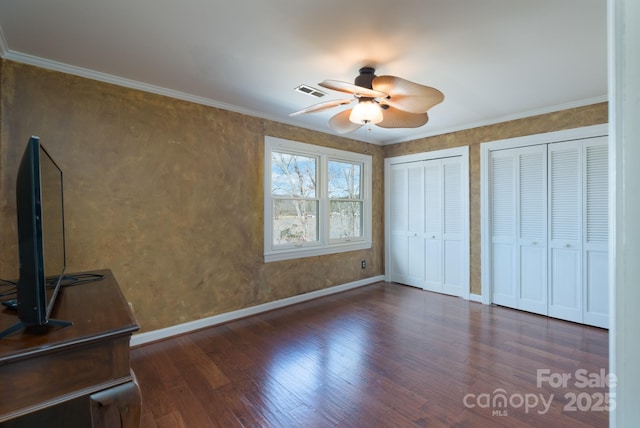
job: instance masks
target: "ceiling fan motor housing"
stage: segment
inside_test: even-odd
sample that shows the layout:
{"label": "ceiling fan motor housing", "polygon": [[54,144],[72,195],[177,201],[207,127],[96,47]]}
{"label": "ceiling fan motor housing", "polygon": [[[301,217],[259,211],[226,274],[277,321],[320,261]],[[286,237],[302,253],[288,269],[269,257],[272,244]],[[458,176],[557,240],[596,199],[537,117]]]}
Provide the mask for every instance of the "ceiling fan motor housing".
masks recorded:
{"label": "ceiling fan motor housing", "polygon": [[370,89],[373,89],[372,84],[373,80],[377,77],[374,73],[375,73],[375,69],[371,67],[362,67],[359,71],[360,74],[356,77],[354,81],[355,85]]}

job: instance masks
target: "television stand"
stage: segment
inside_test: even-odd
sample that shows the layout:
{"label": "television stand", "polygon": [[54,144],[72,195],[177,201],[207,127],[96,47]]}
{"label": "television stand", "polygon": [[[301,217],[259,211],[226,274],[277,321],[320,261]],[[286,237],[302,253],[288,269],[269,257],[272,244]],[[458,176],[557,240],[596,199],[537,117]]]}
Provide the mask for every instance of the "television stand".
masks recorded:
{"label": "television stand", "polygon": [[[0,342],[0,377],[2,384],[0,391],[0,428],[16,428],[40,426],[69,428],[74,427],[138,427],[140,418],[140,393],[129,361],[130,337],[139,327],[111,271],[105,270],[103,280],[60,289],[52,317],[74,323],[68,327],[49,330],[46,334],[29,334],[26,330],[6,336]],[[14,327],[16,313],[8,309],[0,310],[0,331]]]}
{"label": "television stand", "polygon": [[64,327],[72,325],[73,323],[69,321],[65,321],[54,319],[48,319],[47,324],[35,326],[25,326],[21,321],[6,329],[0,332],[0,339],[1,339],[23,328],[28,331],[30,329],[36,329],[40,330],[49,326],[57,326]]}

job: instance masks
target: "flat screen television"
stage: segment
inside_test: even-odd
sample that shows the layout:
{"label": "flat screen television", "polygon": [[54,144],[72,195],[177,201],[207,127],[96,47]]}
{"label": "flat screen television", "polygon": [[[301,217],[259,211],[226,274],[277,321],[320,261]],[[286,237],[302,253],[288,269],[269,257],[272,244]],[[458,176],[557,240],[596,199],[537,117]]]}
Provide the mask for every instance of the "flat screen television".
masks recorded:
{"label": "flat screen television", "polygon": [[65,325],[69,323],[50,318],[61,283],[66,265],[65,250],[63,184],[62,171],[41,144],[39,138],[34,136],[29,139],[18,169],[16,184],[16,195],[19,262],[19,277],[16,287],[17,313],[21,322],[4,333],[8,333],[22,327],[41,326],[50,324]]}

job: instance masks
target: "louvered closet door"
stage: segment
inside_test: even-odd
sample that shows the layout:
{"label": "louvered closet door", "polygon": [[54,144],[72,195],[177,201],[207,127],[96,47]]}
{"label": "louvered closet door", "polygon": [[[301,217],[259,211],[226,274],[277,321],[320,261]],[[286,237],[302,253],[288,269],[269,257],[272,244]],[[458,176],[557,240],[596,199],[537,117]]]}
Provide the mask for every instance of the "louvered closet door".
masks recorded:
{"label": "louvered closet door", "polygon": [[582,265],[582,147],[582,140],[550,144],[548,145],[549,168],[549,316],[582,323],[582,302],[583,298]]}
{"label": "louvered closet door", "polygon": [[518,308],[540,314],[547,314],[547,251],[546,238],[547,184],[547,155],[545,146],[533,146],[519,149],[516,157],[517,181],[516,204],[517,242],[516,246],[518,252],[516,262]]}
{"label": "louvered closet door", "polygon": [[492,302],[496,304],[514,308],[517,308],[516,283],[517,282],[515,257],[516,249],[516,202],[515,171],[516,149],[492,151],[490,162],[490,217],[491,239],[491,278]]}
{"label": "louvered closet door", "polygon": [[392,165],[390,175],[390,230],[391,246],[389,267],[391,271],[390,276],[392,281],[404,283],[408,276],[409,266],[408,243],[408,225],[407,193],[408,189],[407,180],[407,172],[408,168],[404,165]]}
{"label": "louvered closet door", "polygon": [[407,175],[407,184],[408,230],[407,234],[408,246],[408,268],[406,282],[411,285],[423,287],[425,278],[425,235],[424,231],[425,221],[424,205],[425,193],[424,168],[421,163],[408,164]]}
{"label": "louvered closet door", "polygon": [[424,288],[431,291],[442,292],[443,286],[443,280],[442,270],[443,266],[442,241],[442,169],[440,159],[424,162],[425,189],[424,196],[425,245],[426,246],[425,263],[425,279]]}
{"label": "louvered closet door", "polygon": [[491,244],[491,282],[493,303],[576,322],[608,328],[608,155],[607,136],[533,146],[491,151],[489,180]]}
{"label": "louvered closet door", "polygon": [[497,304],[541,314],[547,314],[546,237],[546,146],[532,146],[523,148],[509,149],[493,152],[491,160],[491,219],[492,241],[492,301]]}
{"label": "louvered closet door", "polygon": [[463,278],[461,273],[465,271],[461,264],[466,259],[463,254],[463,203],[462,199],[463,191],[462,186],[469,183],[463,183],[461,157],[443,159],[441,163],[442,175],[442,225],[441,229],[442,237],[441,251],[443,276],[442,285],[442,293],[458,296],[463,296]]}
{"label": "louvered closet door", "polygon": [[584,205],[585,225],[583,233],[584,239],[583,273],[585,280],[583,302],[583,323],[608,328],[609,324],[608,296],[608,155],[607,137],[591,138],[585,141],[583,151],[583,171],[585,179],[584,188]]}
{"label": "louvered closet door", "polygon": [[463,179],[462,157],[452,157],[443,159],[433,159],[391,166],[390,189],[391,189],[390,202],[391,247],[390,256],[391,280],[397,282],[422,288],[431,291],[459,296],[464,296],[466,270],[462,265],[465,258],[463,252],[466,246],[463,230],[464,215],[463,186],[468,185]]}

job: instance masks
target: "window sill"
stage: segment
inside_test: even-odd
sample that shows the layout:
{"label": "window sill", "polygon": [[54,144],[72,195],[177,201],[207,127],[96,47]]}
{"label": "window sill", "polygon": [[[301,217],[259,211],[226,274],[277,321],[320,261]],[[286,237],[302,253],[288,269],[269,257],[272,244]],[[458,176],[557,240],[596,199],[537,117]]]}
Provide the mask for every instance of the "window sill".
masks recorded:
{"label": "window sill", "polygon": [[345,252],[369,249],[373,246],[370,241],[360,241],[358,242],[351,242],[339,244],[333,244],[329,247],[299,248],[293,248],[270,253],[264,255],[264,263],[302,258],[341,253]]}

